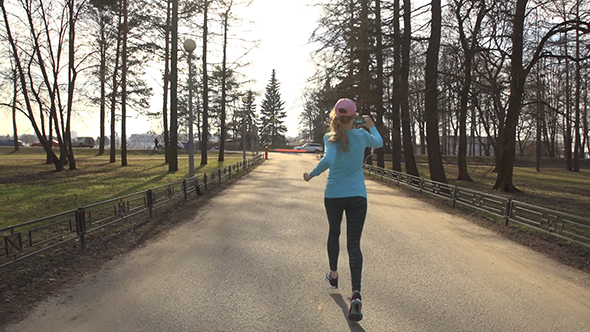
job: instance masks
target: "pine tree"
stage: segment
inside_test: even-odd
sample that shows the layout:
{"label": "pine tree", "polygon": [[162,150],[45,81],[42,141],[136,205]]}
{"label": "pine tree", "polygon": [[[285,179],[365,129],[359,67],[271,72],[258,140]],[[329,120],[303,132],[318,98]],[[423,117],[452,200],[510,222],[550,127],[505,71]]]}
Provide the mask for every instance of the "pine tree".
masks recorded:
{"label": "pine tree", "polygon": [[265,95],[261,105],[261,117],[260,138],[262,144],[274,148],[285,146],[286,142],[285,134],[287,130],[286,126],[284,124],[286,116],[286,111],[284,111],[284,106],[285,102],[281,100],[280,90],[279,92],[280,84],[276,78],[276,73],[274,69],[272,71],[271,78],[265,90]]}

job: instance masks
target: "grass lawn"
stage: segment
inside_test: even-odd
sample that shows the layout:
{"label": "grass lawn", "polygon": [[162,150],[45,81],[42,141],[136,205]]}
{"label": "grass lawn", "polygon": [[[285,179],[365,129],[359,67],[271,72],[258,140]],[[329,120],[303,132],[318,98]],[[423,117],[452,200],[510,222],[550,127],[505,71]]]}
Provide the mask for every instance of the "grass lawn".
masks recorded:
{"label": "grass lawn", "polygon": [[[15,153],[12,149],[2,147],[0,151],[0,184],[1,188],[0,203],[0,228],[70,210],[93,203],[141,191],[187,178],[189,173],[187,153],[183,150],[179,156],[179,171],[168,174],[168,165],[164,163],[164,156],[162,152],[155,153],[148,150],[128,150],[128,166],[122,168],[119,151],[116,163],[109,163],[109,155],[96,156],[97,149],[75,149],[77,169],[55,172],[53,165],[45,164],[45,154],[42,148],[26,147]],[[217,162],[218,152],[208,152],[208,165],[200,166],[200,154],[195,155],[195,174],[203,173],[241,161],[243,154],[225,154],[225,162]]]}
{"label": "grass lawn", "polygon": [[[0,183],[2,195],[0,195],[0,228],[73,209],[89,204],[137,192],[183,179],[188,177],[188,158],[185,150],[179,153],[179,172],[168,173],[168,165],[164,163],[164,156],[162,152],[153,152],[149,150],[128,150],[128,166],[122,168],[119,151],[115,163],[109,163],[109,155],[96,156],[97,149],[76,149],[77,170],[67,170],[55,173],[53,165],[45,165],[45,155],[42,148],[25,147],[14,153],[10,147],[0,147]],[[492,190],[496,175],[493,171],[492,160],[488,158],[469,158],[469,172],[474,182],[457,181],[457,169],[455,157],[446,157],[445,170],[449,183],[461,187],[507,197],[532,204],[581,216],[590,216],[590,169],[585,168],[578,172],[566,171],[562,160],[545,160],[541,172],[536,172],[533,160],[519,159],[514,170],[514,183],[521,193],[503,193]],[[195,154],[196,173],[206,172],[241,161],[242,153],[225,155],[225,161],[221,163],[217,161],[218,152],[208,152],[208,165],[200,167],[200,153]],[[429,178],[429,173],[426,156],[416,156],[421,177]],[[386,163],[386,168],[391,169],[391,163]]]}
{"label": "grass lawn", "polygon": [[[456,163],[456,157],[445,157],[445,172],[449,183],[461,187],[505,197],[546,208],[560,211],[588,218],[590,214],[590,172],[588,160],[583,161],[583,169],[579,172],[566,171],[564,160],[543,160],[540,172],[536,171],[534,160],[524,159],[517,159],[513,180],[514,184],[522,193],[505,193],[492,190],[497,174],[493,172],[494,167],[492,158],[469,158],[469,174],[474,182],[457,181],[458,171]],[[426,157],[417,155],[417,165],[421,177],[429,179],[430,175]],[[386,163],[386,168],[391,169],[391,163]],[[401,168],[405,168],[403,162]]]}

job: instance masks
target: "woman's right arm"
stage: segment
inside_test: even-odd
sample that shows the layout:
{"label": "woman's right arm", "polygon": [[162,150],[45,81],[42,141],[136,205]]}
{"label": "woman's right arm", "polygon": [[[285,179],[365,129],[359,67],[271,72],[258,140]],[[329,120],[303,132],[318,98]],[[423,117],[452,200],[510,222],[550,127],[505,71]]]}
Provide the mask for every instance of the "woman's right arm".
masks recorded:
{"label": "woman's right arm", "polygon": [[365,131],[367,138],[367,146],[373,148],[381,148],[383,145],[383,140],[379,132],[376,127],[374,127],[374,126],[370,128],[370,133]]}
{"label": "woman's right arm", "polygon": [[367,139],[367,143],[365,144],[369,147],[374,148],[381,148],[383,145],[383,140],[379,132],[375,126],[373,121],[371,117],[367,115],[362,116],[365,120],[365,127],[367,127],[370,131],[370,133],[364,130],[362,131],[364,132]]}

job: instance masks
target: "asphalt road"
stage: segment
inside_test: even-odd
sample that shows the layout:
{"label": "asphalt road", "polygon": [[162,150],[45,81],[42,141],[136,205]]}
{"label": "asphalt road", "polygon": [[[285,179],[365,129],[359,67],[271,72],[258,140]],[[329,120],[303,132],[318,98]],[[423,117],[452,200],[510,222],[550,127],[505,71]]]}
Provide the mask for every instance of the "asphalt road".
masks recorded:
{"label": "asphalt road", "polygon": [[313,154],[271,154],[270,159],[215,198],[188,222],[176,228],[161,239],[111,262],[98,273],[90,276],[69,291],[43,303],[23,322],[3,328],[8,331],[352,331],[590,331],[590,277],[507,240],[462,218],[442,212],[424,202],[406,196],[404,191],[368,180],[369,211],[362,242],[364,258],[363,291],[363,308],[366,318],[359,324],[349,324],[346,319],[350,282],[344,237],[341,241],[340,274],[340,290],[330,290],[323,278],[328,266],[326,251],[327,223],[323,207],[323,192],[326,174],[307,183],[302,180],[302,172],[311,170],[317,161]]}

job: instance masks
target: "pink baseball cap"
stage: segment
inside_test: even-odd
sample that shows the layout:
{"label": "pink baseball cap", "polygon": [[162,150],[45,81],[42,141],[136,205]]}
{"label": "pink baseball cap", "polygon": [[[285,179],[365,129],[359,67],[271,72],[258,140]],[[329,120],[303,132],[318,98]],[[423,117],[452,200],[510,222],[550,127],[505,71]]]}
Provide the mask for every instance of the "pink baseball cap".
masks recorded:
{"label": "pink baseball cap", "polygon": [[345,98],[341,98],[343,99],[338,100],[334,107],[335,114],[338,116],[351,116],[356,114],[356,105],[352,100]]}

